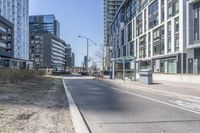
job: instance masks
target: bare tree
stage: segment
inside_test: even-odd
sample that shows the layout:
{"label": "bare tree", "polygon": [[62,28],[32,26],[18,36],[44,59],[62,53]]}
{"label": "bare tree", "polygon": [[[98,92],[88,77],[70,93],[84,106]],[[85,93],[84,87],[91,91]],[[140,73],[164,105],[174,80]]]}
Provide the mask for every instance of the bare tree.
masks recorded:
{"label": "bare tree", "polygon": [[98,62],[101,67],[103,72],[105,69],[104,70],[105,66],[105,49],[104,45],[102,45],[98,48],[100,49],[96,51],[95,56],[98,61]]}

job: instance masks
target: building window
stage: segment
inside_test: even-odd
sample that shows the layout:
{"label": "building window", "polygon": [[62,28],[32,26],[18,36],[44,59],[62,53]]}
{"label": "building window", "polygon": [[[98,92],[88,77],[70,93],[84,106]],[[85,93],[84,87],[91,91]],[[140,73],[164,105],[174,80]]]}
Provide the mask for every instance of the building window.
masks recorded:
{"label": "building window", "polygon": [[164,1],[166,0],[161,0],[161,22],[163,22],[165,17],[165,10]]}
{"label": "building window", "polygon": [[173,15],[173,4],[172,0],[168,0],[168,10],[167,15],[168,13],[168,18],[172,17]]}
{"label": "building window", "polygon": [[136,32],[137,36],[141,35],[142,33],[143,24],[142,21],[142,12],[136,19]]}
{"label": "building window", "polygon": [[171,26],[171,22],[172,21],[168,22],[167,27],[167,31],[168,39],[167,48],[167,52],[170,53],[171,51],[171,31],[172,33]]}
{"label": "building window", "polygon": [[164,54],[164,26],[162,26],[153,31],[153,55],[159,55]]}
{"label": "building window", "polygon": [[127,54],[126,50],[126,46],[127,45],[123,46],[123,56],[126,56]]}
{"label": "building window", "polygon": [[172,30],[171,27],[171,22],[172,21],[168,22],[167,26],[167,30],[168,36],[171,35]]}
{"label": "building window", "polygon": [[124,28],[121,32],[121,45],[124,45],[124,40],[125,42],[124,37]]}
{"label": "building window", "polygon": [[133,40],[135,37],[135,24],[133,20],[133,25],[132,30]]}
{"label": "building window", "polygon": [[171,51],[171,37],[168,38],[167,48],[167,52],[170,53]]}
{"label": "building window", "polygon": [[149,7],[149,29],[150,29],[158,25],[158,0],[155,0]]}
{"label": "building window", "polygon": [[134,56],[134,42],[131,42],[130,45],[130,56]]}
{"label": "building window", "polygon": [[122,57],[121,56],[120,53],[121,55],[120,49],[119,47],[118,52],[118,57]]}
{"label": "building window", "polygon": [[179,18],[176,18],[175,21],[175,52],[179,51]]}
{"label": "building window", "polygon": [[129,43],[132,39],[132,23],[133,22],[129,23],[128,28],[128,41]]}
{"label": "building window", "polygon": [[176,18],[175,21],[175,33],[179,33],[179,18]]}
{"label": "building window", "polygon": [[175,14],[178,14],[179,12],[179,0],[175,0],[174,5],[175,3]]}
{"label": "building window", "polygon": [[147,21],[146,14],[146,8],[144,11],[144,32],[146,32],[146,31],[147,23],[146,25]]}
{"label": "building window", "polygon": [[151,32],[149,32],[148,35],[148,57],[151,57]]}
{"label": "building window", "polygon": [[179,36],[176,36],[175,39],[175,50],[176,52],[179,51]]}
{"label": "building window", "polygon": [[142,36],[144,37],[140,37],[139,42],[139,57],[141,58],[145,58],[146,56],[146,36]]}
{"label": "building window", "polygon": [[136,38],[136,58],[138,58],[138,42]]}
{"label": "building window", "polygon": [[179,0],[168,0],[168,18],[169,18],[179,13]]}
{"label": "building window", "polygon": [[199,2],[195,4],[194,4],[193,8],[194,16],[194,21],[193,19],[194,25],[194,40],[196,41],[200,40],[200,30],[199,26],[200,28],[199,22],[200,24],[200,2]]}

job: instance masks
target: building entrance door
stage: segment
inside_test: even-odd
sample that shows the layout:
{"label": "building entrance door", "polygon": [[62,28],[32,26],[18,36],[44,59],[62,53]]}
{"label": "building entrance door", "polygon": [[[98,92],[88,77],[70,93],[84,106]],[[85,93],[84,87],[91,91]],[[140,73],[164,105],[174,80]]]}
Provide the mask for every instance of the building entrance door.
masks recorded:
{"label": "building entrance door", "polygon": [[193,74],[193,61],[194,63],[193,59],[188,59],[188,72],[189,74]]}
{"label": "building entrance door", "polygon": [[200,73],[200,59],[198,59],[197,64],[198,64],[197,71],[199,75]]}

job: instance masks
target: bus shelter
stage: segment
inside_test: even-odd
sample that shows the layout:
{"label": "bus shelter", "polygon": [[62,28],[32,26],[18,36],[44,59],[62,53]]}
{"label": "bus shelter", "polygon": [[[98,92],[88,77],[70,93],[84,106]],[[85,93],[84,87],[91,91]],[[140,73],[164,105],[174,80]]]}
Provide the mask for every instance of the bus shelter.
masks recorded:
{"label": "bus shelter", "polygon": [[127,79],[136,81],[136,61],[134,57],[130,56],[128,57],[123,57],[112,59],[112,79],[121,79],[125,81]]}

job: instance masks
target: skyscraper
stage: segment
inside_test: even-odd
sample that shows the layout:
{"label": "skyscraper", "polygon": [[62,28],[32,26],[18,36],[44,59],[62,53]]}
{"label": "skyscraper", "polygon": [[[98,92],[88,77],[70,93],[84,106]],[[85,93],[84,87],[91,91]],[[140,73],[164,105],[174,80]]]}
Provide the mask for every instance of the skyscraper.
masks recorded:
{"label": "skyscraper", "polygon": [[[104,46],[110,46],[109,45],[109,40],[110,26],[115,16],[115,15],[119,8],[123,0],[104,0]],[[110,49],[107,47],[106,51],[105,64],[106,68],[110,69],[110,62],[109,64],[111,56],[110,55]]]}
{"label": "skyscraper", "polygon": [[115,15],[119,8],[123,0],[104,0],[104,45],[107,46],[108,46],[108,41],[109,33],[108,35],[109,31],[110,25],[115,16]]}
{"label": "skyscraper", "polygon": [[30,59],[29,58],[29,25],[29,0],[0,0],[0,15],[9,21],[14,25],[14,45],[13,47],[14,51],[14,58],[26,60]]}

